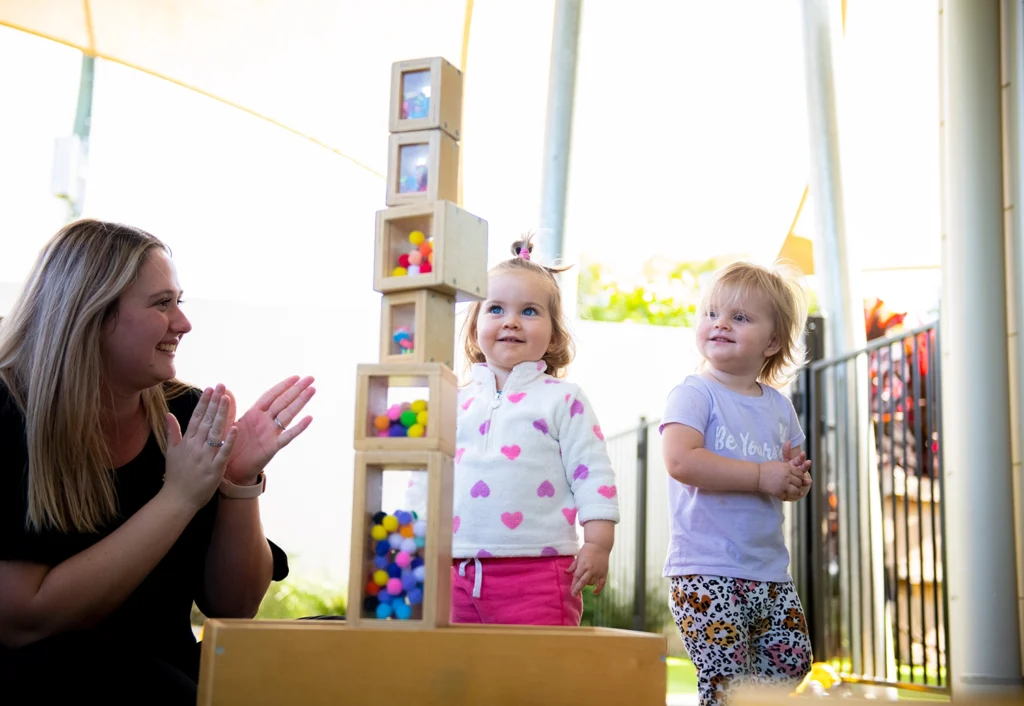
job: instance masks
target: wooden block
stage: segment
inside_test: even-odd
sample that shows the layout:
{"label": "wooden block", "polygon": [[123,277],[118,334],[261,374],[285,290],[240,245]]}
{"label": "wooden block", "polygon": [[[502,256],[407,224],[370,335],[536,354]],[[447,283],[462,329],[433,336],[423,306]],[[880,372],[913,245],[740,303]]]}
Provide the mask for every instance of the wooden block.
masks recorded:
{"label": "wooden block", "polygon": [[392,65],[391,92],[391,109],[389,119],[389,131],[393,133],[433,129],[441,129],[456,140],[460,140],[463,91],[463,76],[460,70],[442,58],[435,57],[397,62]]}
{"label": "wooden block", "polygon": [[450,368],[454,367],[455,329],[455,302],[453,296],[426,289],[414,290],[383,295],[381,305],[380,362],[400,364],[438,362]]}
{"label": "wooden block", "polygon": [[[487,294],[487,271],[488,225],[486,221],[468,212],[448,200],[389,208],[377,211],[376,219],[374,290],[383,293],[428,288],[454,296],[460,302],[485,299]],[[410,233],[420,232],[432,242],[432,270],[426,274],[394,275],[401,254],[409,254],[415,247],[410,240]]]}
{"label": "wooden block", "polygon": [[[355,449],[362,451],[441,451],[449,455],[455,454],[455,428],[457,396],[457,379],[451,369],[440,363],[421,363],[417,364],[358,364],[355,418]],[[407,401],[411,402],[424,399],[427,403],[427,421],[423,435],[380,437],[374,423],[376,417],[386,414],[390,406]]]}
{"label": "wooden block", "polygon": [[424,130],[414,132],[394,133],[389,137],[388,180],[386,194],[386,205],[392,206],[441,200],[458,202],[459,143],[442,130]]}
{"label": "wooden block", "polygon": [[332,621],[272,621],[208,620],[205,627],[197,702],[199,706],[278,706],[283,703],[310,706],[394,702],[409,706],[450,706],[454,704],[558,704],[562,706],[665,706],[667,681],[665,636],[621,630],[574,627],[453,626],[436,630],[415,631],[354,629]]}
{"label": "wooden block", "polygon": [[[371,452],[356,452],[354,472],[353,515],[347,619],[352,627],[387,627],[399,629],[431,629],[447,625],[449,620],[452,533],[453,459],[440,451]],[[372,537],[373,515],[380,510],[393,515],[399,510],[415,514],[427,524],[422,548],[417,549],[416,556],[423,560],[425,575],[416,587],[419,594],[410,604],[407,596],[399,601],[411,611],[406,619],[379,618],[375,609],[364,605],[367,596],[377,602],[388,593],[385,588],[375,598],[367,589],[377,568],[375,562],[377,541]],[[410,496],[404,492],[415,476],[416,496]],[[385,476],[391,476],[392,482],[385,481]]]}

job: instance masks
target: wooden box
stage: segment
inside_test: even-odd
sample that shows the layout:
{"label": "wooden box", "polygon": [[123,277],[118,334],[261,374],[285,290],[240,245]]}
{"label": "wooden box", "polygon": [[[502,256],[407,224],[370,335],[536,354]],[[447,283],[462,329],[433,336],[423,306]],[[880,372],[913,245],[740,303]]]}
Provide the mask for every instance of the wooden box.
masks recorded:
{"label": "wooden box", "polygon": [[444,200],[458,202],[459,142],[441,130],[424,130],[391,134],[389,140],[386,203],[389,207],[412,203]]}
{"label": "wooden box", "polygon": [[461,136],[461,127],[463,88],[463,76],[460,70],[442,58],[435,57],[397,62],[392,65],[389,131],[393,133],[434,129],[442,130],[458,141]]}
{"label": "wooden box", "polygon": [[354,629],[334,621],[276,621],[208,620],[204,632],[197,703],[201,706],[280,706],[287,703],[308,706],[394,702],[407,706],[450,706],[454,704],[557,704],[561,706],[665,706],[667,689],[666,636],[605,628],[454,625],[436,630],[388,629]]}
{"label": "wooden box", "polygon": [[[428,288],[454,296],[458,302],[484,299],[487,295],[488,223],[449,201],[437,201],[378,210],[376,217],[374,290],[384,293]],[[419,252],[422,265],[423,251],[428,252],[430,269],[428,273],[408,274],[407,268],[395,271],[413,251]],[[422,246],[421,237],[426,239],[430,246]]]}
{"label": "wooden box", "polygon": [[[354,447],[360,451],[440,451],[453,456],[455,452],[455,428],[458,387],[456,376],[449,367],[439,363],[420,363],[416,364],[360,364],[357,368],[357,379]],[[414,404],[410,411],[415,413],[411,418],[407,415],[395,420],[389,419],[388,412],[407,402]],[[425,418],[417,419],[422,410],[417,409],[419,401],[426,401]]]}
{"label": "wooden box", "polygon": [[380,362],[386,364],[441,363],[450,368],[454,368],[455,328],[455,302],[453,296],[426,289],[419,289],[382,295],[381,305]]}
{"label": "wooden box", "polygon": [[352,627],[436,628],[447,625],[449,619],[452,531],[453,458],[437,451],[400,452],[356,452],[354,471],[352,546],[347,612],[347,620]]}

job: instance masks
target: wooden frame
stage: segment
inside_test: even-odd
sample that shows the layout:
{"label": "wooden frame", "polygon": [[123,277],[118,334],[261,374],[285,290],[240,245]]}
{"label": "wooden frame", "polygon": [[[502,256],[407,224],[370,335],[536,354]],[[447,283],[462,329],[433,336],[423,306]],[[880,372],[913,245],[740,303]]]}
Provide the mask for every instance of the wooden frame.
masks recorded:
{"label": "wooden frame", "polygon": [[[389,127],[390,133],[435,129],[441,129],[455,139],[460,140],[463,96],[463,76],[461,71],[441,57],[402,61],[392,64]],[[404,98],[403,84],[405,76],[419,73],[428,71],[429,91],[429,108],[422,117],[402,117]]]}
{"label": "wooden frame", "polygon": [[[376,219],[374,289],[383,294],[394,292],[427,288],[455,296],[457,302],[481,300],[487,297],[488,224],[485,220],[468,212],[448,200],[389,208],[377,211]],[[393,275],[401,254],[410,252],[414,246],[409,239],[410,233],[418,231],[432,238],[432,269],[428,274]]]}
{"label": "wooden frame", "polygon": [[281,704],[332,706],[341,703],[379,703],[396,700],[382,694],[404,694],[397,702],[429,706],[450,706],[457,703],[490,704],[585,704],[589,706],[665,706],[667,677],[667,636],[607,628],[476,625],[455,624],[439,630],[402,630],[394,620],[377,629],[354,629],[342,622],[325,620],[210,620],[205,623],[197,706],[277,706]]}
{"label": "wooden frame", "polygon": [[[459,142],[441,130],[424,130],[391,134],[389,140],[386,203],[389,207],[412,203],[445,200],[458,203]],[[415,186],[416,179],[425,179],[425,184]],[[409,184],[405,185],[404,179],[409,179]]]}
{"label": "wooden frame", "polygon": [[[419,289],[383,295],[381,301],[380,362],[386,364],[428,363],[433,362],[441,363],[450,368],[454,368],[455,330],[455,302],[453,296],[427,289]],[[395,338],[398,327],[408,328],[410,348],[406,348]]]}
{"label": "wooden frame", "polygon": [[[455,454],[456,407],[458,390],[457,379],[452,370],[440,363],[402,364],[359,364],[357,370],[357,385],[355,415],[355,449],[359,451],[441,451],[451,456]],[[374,425],[374,417],[386,414],[389,405],[388,390],[400,388],[426,388],[428,421],[423,436],[379,436]]]}
{"label": "wooden frame", "polygon": [[[353,494],[352,541],[350,564],[347,621],[352,627],[386,627],[402,629],[429,629],[446,626],[449,622],[453,499],[453,458],[438,451],[370,452],[356,452],[354,471]],[[428,523],[422,554],[426,570],[422,590],[422,602],[409,619],[380,619],[364,610],[368,582],[376,569],[370,531],[373,526],[373,515],[379,511],[393,513],[397,508],[383,507],[383,475],[395,471],[421,472],[426,477],[425,504],[418,509],[411,506],[400,508],[407,511],[417,509],[418,515]]]}

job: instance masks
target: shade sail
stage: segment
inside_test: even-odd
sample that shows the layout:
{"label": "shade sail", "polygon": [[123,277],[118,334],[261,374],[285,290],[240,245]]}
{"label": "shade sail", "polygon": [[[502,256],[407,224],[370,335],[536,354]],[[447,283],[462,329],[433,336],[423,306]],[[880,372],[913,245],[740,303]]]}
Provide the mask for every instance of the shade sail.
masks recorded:
{"label": "shade sail", "polygon": [[465,0],[145,0],[0,0],[0,23],[65,44],[100,58],[121,63],[182,85],[255,114],[305,136],[381,175],[386,170],[385,155],[380,148],[381,125],[387,126],[390,67],[395,60],[439,55],[459,66],[464,58],[472,3]]}

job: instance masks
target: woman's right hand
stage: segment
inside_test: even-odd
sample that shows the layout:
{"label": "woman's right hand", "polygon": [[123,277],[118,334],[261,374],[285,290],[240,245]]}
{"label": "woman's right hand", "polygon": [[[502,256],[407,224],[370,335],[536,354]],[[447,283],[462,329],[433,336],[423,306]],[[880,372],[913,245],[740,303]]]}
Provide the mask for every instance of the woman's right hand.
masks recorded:
{"label": "woman's right hand", "polygon": [[167,413],[167,449],[163,492],[171,493],[181,502],[197,511],[208,502],[218,487],[223,476],[237,433],[233,420],[229,419],[230,401],[222,384],[213,389],[204,389],[183,436],[176,418],[171,414]]}

